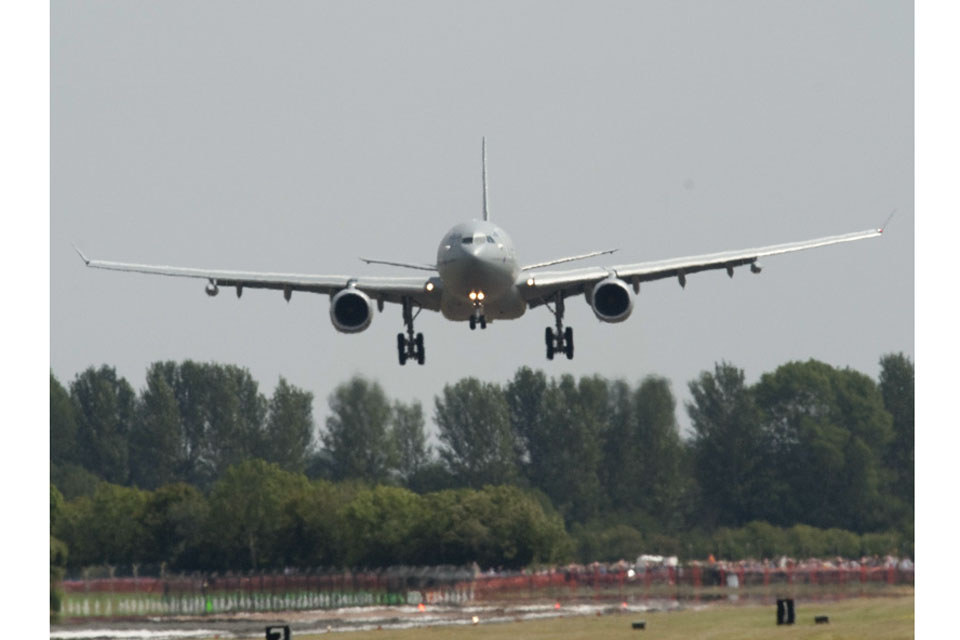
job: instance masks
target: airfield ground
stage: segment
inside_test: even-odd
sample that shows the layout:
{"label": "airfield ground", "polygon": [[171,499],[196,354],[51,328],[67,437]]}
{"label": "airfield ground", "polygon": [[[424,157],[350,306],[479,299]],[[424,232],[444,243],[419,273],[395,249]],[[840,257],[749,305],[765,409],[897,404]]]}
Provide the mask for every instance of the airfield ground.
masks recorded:
{"label": "airfield ground", "polygon": [[[894,597],[862,598],[828,602],[797,603],[797,619],[793,626],[776,627],[776,607],[765,604],[728,604],[692,605],[686,608],[638,613],[603,613],[599,615],[568,615],[546,619],[532,619],[502,622],[420,628],[359,631],[350,634],[350,640],[411,640],[418,638],[437,640],[485,640],[495,638],[515,638],[521,640],[586,640],[595,638],[640,640],[646,638],[673,640],[696,638],[714,640],[765,640],[774,636],[795,639],[852,640],[866,638],[873,640],[896,640],[914,638],[914,599],[912,593]],[[330,634],[293,634],[297,640],[317,640]],[[632,621],[645,620],[645,630],[633,630]],[[815,624],[814,617],[829,616],[829,624]]]}
{"label": "airfield ground", "polygon": [[[757,640],[772,638],[840,640],[894,640],[914,638],[914,592],[912,587],[897,587],[869,597],[796,597],[796,623],[789,626],[776,626],[776,605],[768,598],[689,600],[654,600],[623,605],[595,602],[566,603],[558,609],[555,603],[486,603],[481,606],[431,607],[421,611],[416,607],[359,607],[336,610],[280,613],[236,614],[229,617],[170,618],[55,625],[51,628],[50,639],[207,640],[264,638],[266,625],[289,624],[293,640],[318,640],[336,635],[353,640],[489,640],[495,638],[516,638],[520,640],[654,639]],[[828,616],[829,624],[815,624],[816,616]],[[642,619],[647,627],[638,631],[631,626]]]}

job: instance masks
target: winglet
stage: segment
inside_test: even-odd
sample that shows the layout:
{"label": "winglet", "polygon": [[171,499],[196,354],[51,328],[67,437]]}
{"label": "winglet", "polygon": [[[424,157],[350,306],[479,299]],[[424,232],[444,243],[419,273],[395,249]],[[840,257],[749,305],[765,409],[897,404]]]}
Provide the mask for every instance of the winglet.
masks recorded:
{"label": "winglet", "polygon": [[72,244],[73,247],[78,254],[88,267],[90,263],[90,259],[86,257],[83,253],[76,245],[77,244]]}
{"label": "winglet", "polygon": [[895,208],[888,217],[884,223],[878,230],[878,232],[882,234],[886,229],[888,225],[894,216],[897,210]]}
{"label": "winglet", "polygon": [[489,219],[487,193],[487,185],[486,162],[486,157],[485,136],[482,139],[482,170],[483,192],[483,220],[488,221]]}

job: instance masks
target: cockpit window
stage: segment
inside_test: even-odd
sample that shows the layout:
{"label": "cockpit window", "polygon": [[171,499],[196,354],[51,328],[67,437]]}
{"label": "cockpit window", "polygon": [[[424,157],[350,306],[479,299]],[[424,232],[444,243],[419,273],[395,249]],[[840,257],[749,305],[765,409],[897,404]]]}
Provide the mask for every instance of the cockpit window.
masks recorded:
{"label": "cockpit window", "polygon": [[487,236],[486,237],[486,241],[489,243],[495,243],[495,241],[493,237],[489,235]]}
{"label": "cockpit window", "polygon": [[462,239],[462,243],[465,244],[472,244],[473,242],[473,238],[472,236],[470,237],[463,237]]}

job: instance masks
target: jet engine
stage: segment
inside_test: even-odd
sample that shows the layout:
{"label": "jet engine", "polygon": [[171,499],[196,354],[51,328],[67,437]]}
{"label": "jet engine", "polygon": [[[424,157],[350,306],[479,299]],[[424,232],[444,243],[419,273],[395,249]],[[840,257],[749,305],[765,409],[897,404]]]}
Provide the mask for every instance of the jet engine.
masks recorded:
{"label": "jet engine", "polygon": [[351,287],[342,290],[335,294],[331,300],[330,313],[332,323],[338,331],[346,333],[356,333],[367,329],[372,321],[373,311],[373,306],[369,297],[361,291]]}
{"label": "jet engine", "polygon": [[633,309],[633,294],[628,284],[622,280],[614,277],[609,277],[595,284],[590,294],[589,301],[597,318],[604,322],[613,323],[622,322],[629,317]]}

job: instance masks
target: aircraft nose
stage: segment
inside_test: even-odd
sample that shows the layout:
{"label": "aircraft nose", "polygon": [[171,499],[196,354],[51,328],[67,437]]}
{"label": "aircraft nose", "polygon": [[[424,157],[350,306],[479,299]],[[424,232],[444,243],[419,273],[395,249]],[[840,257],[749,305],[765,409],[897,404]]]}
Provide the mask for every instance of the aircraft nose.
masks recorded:
{"label": "aircraft nose", "polygon": [[480,244],[475,244],[467,247],[467,253],[471,256],[475,258],[479,258],[483,255],[484,251],[486,245]]}

